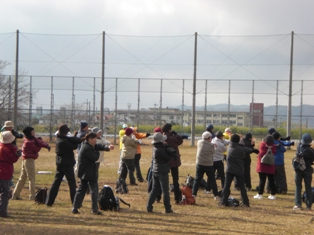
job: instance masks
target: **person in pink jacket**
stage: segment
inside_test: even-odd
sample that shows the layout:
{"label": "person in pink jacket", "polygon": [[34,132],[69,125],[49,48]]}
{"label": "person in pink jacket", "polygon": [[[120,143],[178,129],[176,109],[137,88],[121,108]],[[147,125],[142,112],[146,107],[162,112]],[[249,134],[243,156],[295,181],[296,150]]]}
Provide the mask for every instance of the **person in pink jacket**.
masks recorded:
{"label": "person in pink jacket", "polygon": [[20,194],[23,188],[27,178],[29,179],[29,192],[30,190],[29,200],[35,200],[35,161],[38,157],[38,154],[42,147],[47,148],[50,152],[51,147],[39,137],[39,138],[35,137],[35,133],[34,128],[28,126],[23,129],[23,133],[25,134],[24,141],[22,148],[22,159],[23,157],[22,163],[21,174],[13,192],[12,199],[15,200],[20,200]]}
{"label": "person in pink jacket", "polygon": [[21,154],[21,150],[17,150],[19,149],[14,145],[12,143],[15,139],[15,138],[11,132],[12,131],[5,131],[1,133],[0,142],[0,217],[6,218],[10,216],[8,214],[7,212],[9,196],[10,185],[10,181],[13,174],[14,169],[13,164],[14,163],[18,160]]}
{"label": "person in pink jacket", "polygon": [[271,191],[271,195],[269,195],[268,199],[273,200],[277,199],[276,198],[275,193],[276,195],[275,174],[275,165],[269,165],[261,163],[261,160],[263,156],[267,153],[269,147],[270,148],[271,148],[273,154],[275,155],[276,151],[276,147],[274,144],[274,139],[272,135],[267,135],[263,141],[261,143],[259,147],[259,151],[256,170],[259,175],[259,179],[260,179],[259,183],[258,194],[254,196],[254,199],[262,199],[265,186],[266,178],[268,178],[269,183]]}

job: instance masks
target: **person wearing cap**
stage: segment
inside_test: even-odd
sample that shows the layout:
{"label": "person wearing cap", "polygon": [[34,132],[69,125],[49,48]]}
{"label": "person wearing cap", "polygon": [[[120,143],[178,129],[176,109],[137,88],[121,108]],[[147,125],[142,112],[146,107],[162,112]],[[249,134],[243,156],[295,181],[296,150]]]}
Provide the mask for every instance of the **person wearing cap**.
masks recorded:
{"label": "person wearing cap", "polygon": [[159,194],[161,189],[163,196],[163,201],[166,213],[173,213],[172,207],[170,202],[169,185],[169,175],[170,167],[169,163],[172,158],[177,156],[174,149],[164,144],[167,138],[168,137],[160,132],[155,132],[153,136],[153,142],[152,140],[153,150],[153,154],[152,177],[152,189],[149,196],[147,203],[147,212],[153,212],[153,204],[156,200]]}
{"label": "person wearing cap", "polygon": [[51,148],[48,143],[44,142],[39,136],[39,138],[35,137],[35,132],[33,127],[28,126],[23,129],[24,136],[24,142],[22,148],[22,161],[21,172],[20,177],[16,185],[12,195],[12,200],[17,200],[21,199],[20,194],[25,184],[27,177],[29,181],[29,192],[30,190],[29,200],[35,200],[35,160],[38,158],[39,154],[38,154],[41,148],[46,148],[49,152]]}
{"label": "person wearing cap", "polygon": [[215,173],[213,165],[213,156],[215,152],[215,145],[211,142],[212,140],[210,132],[207,131],[202,134],[202,139],[197,142],[196,164],[196,176],[193,184],[192,193],[192,197],[196,197],[201,182],[205,173],[207,173],[206,174],[208,178],[208,183],[209,183],[214,195],[215,199],[218,199],[218,193],[216,181],[215,177]]}
{"label": "person wearing cap", "polygon": [[55,150],[56,154],[56,171],[55,175],[54,180],[47,195],[46,205],[50,207],[54,204],[56,198],[59,190],[60,185],[64,176],[66,177],[68,183],[70,194],[71,203],[73,204],[74,197],[76,192],[76,185],[74,171],[74,166],[76,162],[75,160],[74,151],[77,147],[80,141],[83,141],[84,137],[80,139],[76,137],[68,137],[67,134],[69,131],[69,127],[65,124],[59,125],[58,131]]}
{"label": "person wearing cap", "polygon": [[133,131],[130,127],[125,129],[125,134],[122,138],[122,160],[121,173],[119,177],[121,179],[125,180],[127,176],[127,174],[129,175],[130,185],[138,185],[134,176],[134,159],[137,145],[139,144],[138,140],[133,139],[132,136]]}
{"label": "person wearing cap", "polygon": [[119,163],[118,170],[117,174],[120,174],[121,173],[122,161],[122,149],[123,145],[122,143],[122,139],[125,134],[125,131],[127,127],[128,129],[128,125],[127,124],[123,124],[122,127],[122,128],[119,132],[119,150],[120,148],[119,157]]}
{"label": "person wearing cap", "polygon": [[228,206],[228,199],[230,194],[230,190],[231,184],[233,179],[236,178],[241,194],[242,207],[250,207],[249,201],[245,187],[244,174],[244,160],[246,151],[250,152],[257,151],[252,148],[245,148],[239,144],[240,140],[240,136],[236,134],[233,134],[230,139],[230,144],[228,150],[226,161],[227,162],[226,167],[226,175],[225,184],[222,193],[222,197],[219,205],[224,206]]}
{"label": "person wearing cap", "polygon": [[[247,152],[245,152],[244,165],[244,175],[245,187],[247,191],[251,190],[252,189],[251,178],[251,153]],[[255,142],[251,133],[250,132],[245,134],[244,138],[241,138],[240,143],[243,147],[252,148],[256,147],[255,146]],[[254,153],[258,154],[260,152],[256,151]],[[237,184],[235,179],[235,184],[238,189]]]}
{"label": "person wearing cap", "polygon": [[213,139],[215,138],[215,134],[213,130],[214,128],[215,127],[211,124],[210,124],[206,127],[206,131],[210,132],[212,136],[212,140]]}
{"label": "person wearing cap", "polygon": [[306,202],[305,200],[306,208],[307,210],[311,210],[313,201],[312,190],[311,185],[312,179],[313,169],[312,165],[314,164],[314,151],[311,147],[312,139],[311,135],[307,133],[306,133],[302,135],[301,143],[298,146],[296,151],[296,155],[301,155],[305,161],[305,165],[306,167],[304,171],[299,170],[295,170],[295,197],[294,202],[295,200],[295,205],[293,208],[294,210],[298,210],[302,209],[301,191],[302,189],[302,180],[304,180],[305,189],[306,197]]}
{"label": "person wearing cap", "polygon": [[135,160],[134,163],[135,167],[136,175],[138,182],[144,182],[144,179],[142,175],[140,165],[141,153],[141,149],[142,139],[146,138],[150,136],[150,133],[144,133],[138,132],[137,127],[131,127],[133,130],[133,135],[132,133],[133,138],[139,141],[139,144],[137,145],[136,152],[134,160]]}
{"label": "person wearing cap", "polygon": [[179,183],[179,168],[181,164],[181,157],[178,146],[182,144],[183,142],[183,137],[179,135],[174,131],[172,129],[172,125],[169,123],[165,123],[161,128],[163,132],[163,134],[167,136],[167,138],[166,143],[176,151],[176,158],[171,158],[170,163],[170,169],[172,177],[174,189],[174,195],[176,204],[180,204],[180,203],[182,199],[182,194],[180,190]]}
{"label": "person wearing cap", "polygon": [[263,140],[260,145],[259,148],[259,152],[257,160],[257,164],[256,171],[259,175],[259,180],[258,193],[252,198],[257,199],[263,199],[263,195],[266,181],[266,178],[268,178],[271,193],[268,197],[269,200],[275,200],[276,198],[276,187],[274,178],[275,176],[275,165],[268,165],[261,162],[262,157],[266,154],[270,147],[272,152],[275,156],[276,151],[276,147],[274,143],[274,139],[272,135],[267,135]]}
{"label": "person wearing cap", "polygon": [[13,135],[15,138],[12,143],[14,145],[16,145],[16,139],[18,138],[22,138],[25,136],[12,128],[14,128],[13,122],[11,121],[6,121],[4,124],[4,125],[1,130],[2,132],[5,131],[10,131]]}
{"label": "person wearing cap", "polygon": [[3,131],[1,136],[0,137],[0,193],[0,217],[1,217],[5,218],[10,217],[7,210],[8,208],[9,195],[10,187],[10,180],[12,176],[14,171],[14,167],[13,164],[18,161],[18,160],[21,155],[21,150],[19,150],[16,146],[12,144],[15,138],[11,131]]}

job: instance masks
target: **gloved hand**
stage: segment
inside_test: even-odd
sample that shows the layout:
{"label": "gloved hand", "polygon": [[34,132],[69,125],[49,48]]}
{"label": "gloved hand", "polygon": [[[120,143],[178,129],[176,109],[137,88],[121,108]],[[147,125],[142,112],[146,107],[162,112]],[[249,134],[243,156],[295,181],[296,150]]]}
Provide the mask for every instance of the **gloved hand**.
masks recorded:
{"label": "gloved hand", "polygon": [[177,135],[177,134],[173,129],[171,133],[173,135]]}
{"label": "gloved hand", "polygon": [[151,134],[147,132],[146,135],[146,137],[149,137]]}
{"label": "gloved hand", "polygon": [[51,148],[48,144],[47,148],[50,153]]}
{"label": "gloved hand", "polygon": [[291,143],[290,141],[290,146],[294,146],[295,144],[295,142],[293,140]]}
{"label": "gloved hand", "polygon": [[188,139],[189,136],[187,135],[182,135],[182,139]]}
{"label": "gloved hand", "polygon": [[287,138],[280,138],[280,140],[285,141],[290,141],[290,136],[285,137]]}
{"label": "gloved hand", "polygon": [[257,149],[253,149],[253,151],[252,152],[256,154],[259,154],[259,150]]}
{"label": "gloved hand", "polygon": [[281,144],[277,144],[276,147],[279,148],[281,147]]}

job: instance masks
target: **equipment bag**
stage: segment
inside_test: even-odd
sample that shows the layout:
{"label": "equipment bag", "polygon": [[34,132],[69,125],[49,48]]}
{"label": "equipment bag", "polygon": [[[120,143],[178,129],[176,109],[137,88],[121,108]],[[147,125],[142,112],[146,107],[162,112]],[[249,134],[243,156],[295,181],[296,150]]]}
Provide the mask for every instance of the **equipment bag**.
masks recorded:
{"label": "equipment bag", "polygon": [[42,188],[38,189],[38,190],[35,195],[35,203],[38,204],[45,204],[47,195],[47,190],[49,190],[45,187],[46,188]]}
{"label": "equipment bag", "polygon": [[107,185],[104,185],[104,186],[99,193],[98,197],[98,201],[99,209],[101,210],[108,211],[106,210],[115,211],[119,211],[120,207],[120,201],[129,206],[130,208],[130,204],[127,203],[118,197],[114,195],[113,191],[111,187]]}
{"label": "equipment bag", "polygon": [[196,198],[192,197],[192,191],[191,187],[186,186],[182,186],[181,188],[182,198],[181,204],[184,205],[192,205],[196,203],[195,199]]}

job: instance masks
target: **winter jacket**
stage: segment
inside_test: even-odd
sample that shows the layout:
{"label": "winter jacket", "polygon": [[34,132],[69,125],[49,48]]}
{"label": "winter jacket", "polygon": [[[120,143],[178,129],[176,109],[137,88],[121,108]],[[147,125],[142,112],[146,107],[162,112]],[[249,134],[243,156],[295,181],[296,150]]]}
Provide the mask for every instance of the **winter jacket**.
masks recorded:
{"label": "winter jacket", "polygon": [[77,149],[78,143],[74,143],[74,141],[71,141],[76,139],[71,139],[71,137],[63,136],[58,134],[57,136],[55,152],[56,152],[56,164],[62,166],[74,166],[76,162],[74,156],[74,150]]}
{"label": "winter jacket", "polygon": [[180,155],[178,146],[182,144],[183,142],[183,140],[181,136],[176,134],[173,135],[172,133],[168,132],[169,133],[164,133],[167,137],[166,141],[165,142],[176,151],[176,158],[171,158],[170,163],[170,167],[179,167],[181,165],[181,161],[180,156],[182,155]]}
{"label": "winter jacket", "polygon": [[172,157],[176,157],[176,154],[174,149],[160,142],[153,144],[153,160],[152,171],[159,174],[168,174],[170,170],[170,164],[169,164]]}
{"label": "winter jacket", "polygon": [[227,149],[226,145],[224,140],[218,139],[220,138],[215,137],[212,141],[213,144],[216,144],[215,148],[215,152],[213,156],[214,157],[214,161],[223,161],[224,159],[224,153]]}
{"label": "winter jacket", "polygon": [[[242,145],[244,147],[250,148],[254,148],[255,144],[252,145],[252,141],[248,139],[244,138],[243,137],[240,141],[240,145]],[[247,162],[251,162],[251,157],[249,152],[245,151],[245,156],[244,161]]]}
{"label": "winter jacket", "polygon": [[94,147],[87,142],[84,142],[81,147],[78,157],[78,177],[85,180],[92,181],[97,181],[98,177],[96,166],[95,162],[99,159],[99,152],[95,151]]}
{"label": "winter jacket", "polygon": [[11,144],[6,144],[0,143],[0,180],[10,180],[13,174],[14,170],[13,163],[18,162],[16,161],[20,158],[19,157],[16,153],[18,149],[15,145]]}
{"label": "winter jacket", "polygon": [[296,153],[298,153],[302,152],[302,155],[305,162],[306,168],[304,171],[309,171],[313,172],[313,169],[311,165],[313,165],[314,161],[314,151],[310,146],[310,145],[300,143],[297,148]]}
{"label": "winter jacket", "polygon": [[197,142],[197,149],[196,160],[196,164],[204,166],[213,166],[213,161],[215,150],[214,144],[204,139],[202,139]]}
{"label": "winter jacket", "polygon": [[[133,132],[133,135],[137,140],[142,139],[147,137],[147,134],[145,133]],[[139,144],[137,145],[136,154],[141,154],[141,145]]]}
{"label": "winter jacket", "polygon": [[120,150],[122,150],[123,144],[122,143],[122,139],[125,134],[125,129],[121,129],[119,132],[119,137],[120,143],[119,144]]}
{"label": "winter jacket", "polygon": [[[223,133],[224,139],[226,142],[227,143],[231,142],[230,141],[231,135],[229,135],[229,134],[225,132]],[[227,155],[227,147],[226,150],[226,151],[222,154]]]}
{"label": "winter jacket", "polygon": [[[106,145],[110,145],[110,142],[105,140],[105,138],[102,138],[98,139],[97,137],[97,142],[95,143],[97,143],[95,147],[95,149],[100,150],[102,150],[99,153],[99,159],[96,161],[100,163],[103,162],[104,162],[105,158],[104,160],[104,151],[110,151],[109,147]],[[98,146],[103,146],[103,148],[99,149]]]}
{"label": "winter jacket", "polygon": [[24,137],[24,142],[22,148],[22,154],[23,160],[32,158],[33,159],[37,159],[38,157],[38,153],[41,149],[42,147],[47,148],[49,145],[47,143],[40,139],[38,139],[35,137],[31,139],[25,138]]}
{"label": "winter jacket", "polygon": [[275,140],[274,141],[274,145],[276,145],[276,152],[274,156],[275,160],[275,165],[284,165],[284,152],[286,152],[286,148],[281,144],[281,141]]}
{"label": "winter jacket", "polygon": [[233,174],[244,174],[244,164],[245,152],[243,147],[238,143],[230,142],[230,144],[228,150],[226,161],[227,161],[226,170],[226,172]]}
{"label": "winter jacket", "polygon": [[[84,130],[80,129],[77,134],[76,137],[80,139],[81,138],[82,138],[88,133]],[[78,154],[82,145],[80,142],[77,147],[77,152],[76,153]]]}
{"label": "winter jacket", "polygon": [[[259,173],[275,174],[275,165],[269,165],[261,163],[261,160],[263,156],[267,153],[268,149],[266,142],[261,142],[260,146],[259,147],[259,152],[258,156],[257,163],[256,171]],[[274,145],[272,145],[268,147],[272,147],[272,152],[275,156],[276,150],[276,146]]]}
{"label": "winter jacket", "polygon": [[129,136],[125,135],[122,138],[122,144],[123,142],[122,151],[122,158],[125,159],[133,159],[135,158],[136,148],[138,144],[138,141],[133,139]]}

